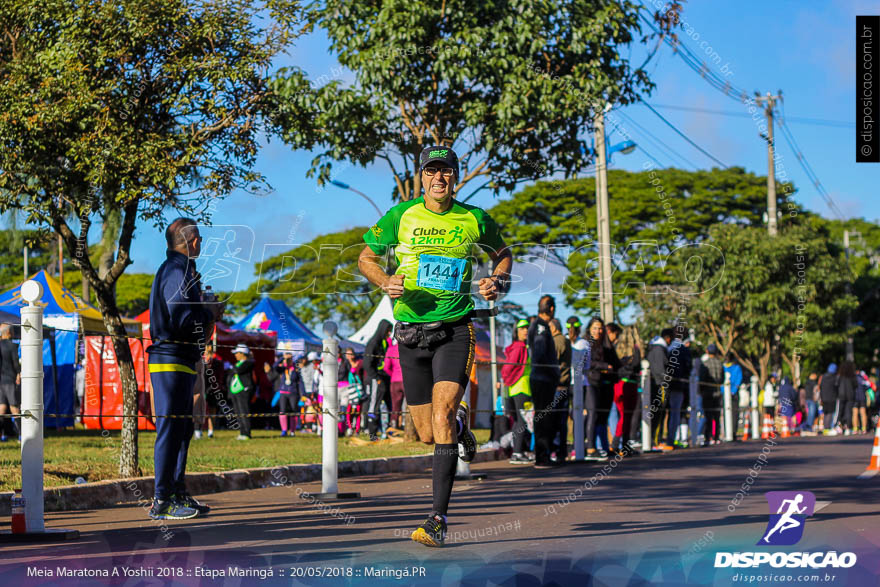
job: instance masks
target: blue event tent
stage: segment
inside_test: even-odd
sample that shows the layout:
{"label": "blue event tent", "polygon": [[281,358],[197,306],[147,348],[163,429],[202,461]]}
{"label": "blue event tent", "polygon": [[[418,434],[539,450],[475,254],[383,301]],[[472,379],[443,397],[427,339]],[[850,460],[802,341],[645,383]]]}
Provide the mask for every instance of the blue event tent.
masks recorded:
{"label": "blue event tent", "polygon": [[297,318],[293,312],[282,300],[274,300],[265,295],[248,314],[231,328],[235,330],[258,332],[266,332],[271,331],[277,333],[278,349],[299,352],[320,351],[322,347],[322,340]]}
{"label": "blue event tent", "polygon": [[[44,311],[43,324],[46,328],[43,346],[44,379],[43,384],[45,413],[74,414],[74,375],[76,360],[76,350],[80,332],[106,332],[100,311],[81,299],[44,271],[39,271],[29,279],[41,284],[43,291],[41,301]],[[20,308],[26,304],[21,296],[21,284],[0,294],[0,310],[20,317]],[[48,417],[43,421],[47,427],[72,426],[74,422],[73,417],[52,418]],[[132,336],[141,336],[140,322],[131,320],[122,320],[127,330]]]}

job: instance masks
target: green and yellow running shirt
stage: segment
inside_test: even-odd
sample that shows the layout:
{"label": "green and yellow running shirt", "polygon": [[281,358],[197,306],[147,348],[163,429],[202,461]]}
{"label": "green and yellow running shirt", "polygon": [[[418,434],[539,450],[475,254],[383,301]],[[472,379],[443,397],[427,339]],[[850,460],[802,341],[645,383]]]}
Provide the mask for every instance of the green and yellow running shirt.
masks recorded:
{"label": "green and yellow running shirt", "polygon": [[477,244],[498,252],[504,245],[496,223],[483,209],[453,201],[450,209],[443,213],[435,213],[426,208],[423,196],[392,207],[379,221],[364,234],[364,240],[374,253],[384,256],[390,247],[396,247],[395,256],[398,263],[397,273],[404,275],[404,294],[394,302],[394,316],[396,320],[420,323],[438,321],[452,322],[468,314],[474,306],[470,293],[471,283],[471,246]]}

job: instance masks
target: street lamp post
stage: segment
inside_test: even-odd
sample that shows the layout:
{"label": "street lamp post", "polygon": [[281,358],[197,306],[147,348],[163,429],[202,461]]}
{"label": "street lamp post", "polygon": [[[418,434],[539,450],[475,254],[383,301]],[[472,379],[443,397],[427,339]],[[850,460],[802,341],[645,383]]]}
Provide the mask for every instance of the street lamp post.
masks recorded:
{"label": "street lamp post", "polygon": [[362,197],[366,200],[373,206],[380,218],[381,218],[383,214],[379,208],[371,198],[362,192],[358,190],[351,187],[350,185],[340,181],[331,179],[329,183],[338,187],[352,191]]}

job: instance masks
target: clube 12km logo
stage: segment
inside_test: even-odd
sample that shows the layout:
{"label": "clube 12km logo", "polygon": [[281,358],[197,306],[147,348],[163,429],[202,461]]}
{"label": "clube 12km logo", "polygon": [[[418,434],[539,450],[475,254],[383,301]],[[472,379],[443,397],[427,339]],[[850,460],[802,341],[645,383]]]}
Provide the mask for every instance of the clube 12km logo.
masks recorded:
{"label": "clube 12km logo", "polygon": [[[757,546],[793,546],[803,537],[806,519],[813,514],[816,502],[815,495],[808,491],[780,491],[765,493],[770,513],[768,524]],[[775,568],[851,568],[857,561],[857,554],[850,552],[818,552],[717,552],[714,564],[715,568],[756,568],[766,564]]]}

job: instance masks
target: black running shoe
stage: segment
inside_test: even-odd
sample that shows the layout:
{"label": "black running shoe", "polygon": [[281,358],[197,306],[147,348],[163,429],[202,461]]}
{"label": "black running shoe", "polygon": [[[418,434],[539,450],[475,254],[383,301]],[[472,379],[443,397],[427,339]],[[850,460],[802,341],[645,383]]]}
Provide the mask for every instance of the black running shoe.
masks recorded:
{"label": "black running shoe", "polygon": [[182,506],[196,510],[200,515],[208,513],[211,509],[209,506],[202,504],[188,493],[183,492],[176,495],[172,496],[172,502]]}
{"label": "black running shoe", "polygon": [[154,520],[177,519],[188,519],[193,518],[199,515],[198,510],[180,504],[169,500],[163,501],[159,501],[154,499],[153,504],[149,512],[149,516]]}
{"label": "black running shoe", "polygon": [[424,523],[411,533],[411,540],[432,547],[442,547],[444,543],[447,526],[441,515],[432,513]]}
{"label": "black running shoe", "polygon": [[469,419],[469,409],[467,403],[462,400],[458,408],[456,416],[456,420],[460,421],[462,426],[462,431],[458,436],[458,442],[459,458],[466,463],[472,462],[477,450],[477,443],[475,438],[468,425]]}

